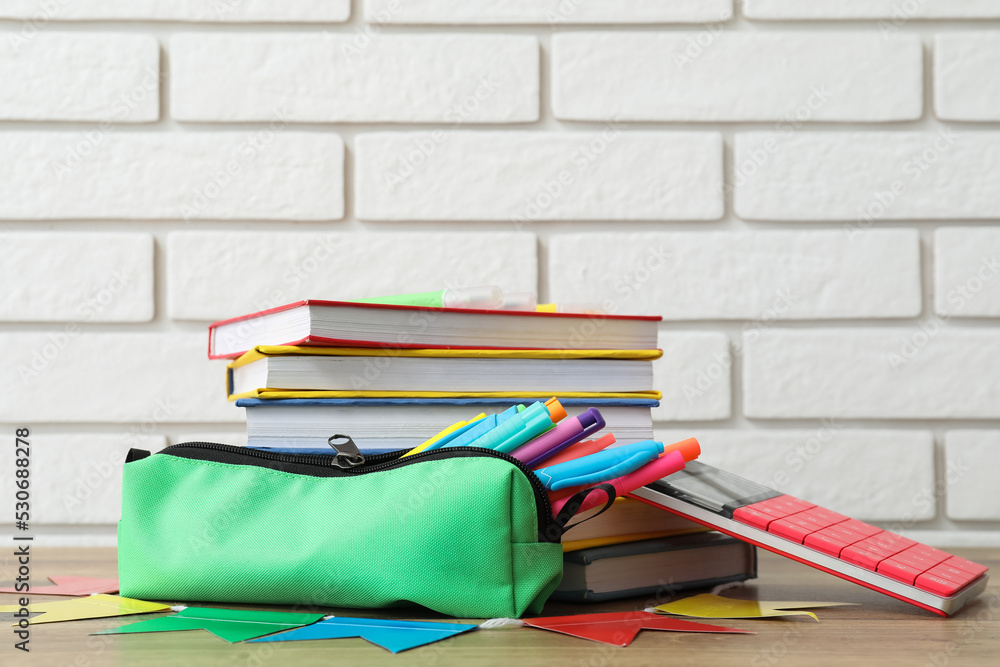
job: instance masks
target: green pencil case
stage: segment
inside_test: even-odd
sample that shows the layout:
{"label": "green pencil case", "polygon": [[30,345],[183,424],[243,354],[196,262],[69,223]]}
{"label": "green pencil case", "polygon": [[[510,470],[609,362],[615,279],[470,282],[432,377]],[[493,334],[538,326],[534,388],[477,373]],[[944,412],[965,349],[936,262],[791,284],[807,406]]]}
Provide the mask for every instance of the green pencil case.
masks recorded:
{"label": "green pencil case", "polygon": [[456,617],[518,617],[525,613],[538,613],[561,579],[563,556],[560,539],[573,507],[553,517],[546,492],[537,478],[523,463],[505,454],[474,447],[441,448],[402,458],[403,450],[364,458],[344,451],[335,456],[286,454],[211,443],[187,443],[171,446],[155,454],[132,449],[124,465],[122,515],[118,528],[120,590],[123,596],[156,600],[378,608],[414,603]]}

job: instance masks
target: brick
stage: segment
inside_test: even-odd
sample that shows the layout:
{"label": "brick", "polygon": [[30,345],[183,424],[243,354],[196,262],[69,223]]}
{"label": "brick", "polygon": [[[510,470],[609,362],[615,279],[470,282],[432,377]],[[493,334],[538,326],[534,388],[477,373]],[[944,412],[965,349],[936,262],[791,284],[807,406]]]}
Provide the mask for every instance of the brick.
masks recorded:
{"label": "brick", "polygon": [[[32,527],[38,524],[114,524],[121,517],[122,469],[128,449],[134,447],[156,452],[166,446],[166,439],[161,435],[132,433],[126,430],[81,434],[53,434],[42,428],[33,428],[30,435],[31,511]],[[12,500],[16,492],[14,474],[6,474],[0,481],[0,493]],[[0,462],[5,471],[14,471],[15,450],[12,446],[0,449]]]}
{"label": "brick", "polygon": [[945,468],[941,475],[945,482],[947,491],[946,512],[950,519],[962,521],[1000,521],[1000,494],[996,493],[997,478],[996,473],[1000,468],[1000,430],[983,430],[954,430],[945,432]]}
{"label": "brick", "polygon": [[0,264],[0,284],[5,285],[4,296],[0,303],[0,321],[74,322],[143,322],[151,320],[154,314],[153,275],[153,237],[148,234],[126,233],[91,233],[19,232],[0,235],[0,249],[5,261]]}
{"label": "brick", "polygon": [[39,22],[74,20],[133,20],[213,22],[345,22],[350,14],[350,0],[299,0],[292,2],[281,0],[220,0],[216,2],[192,2],[188,0],[9,0],[0,5],[0,18],[29,19]]}
{"label": "brick", "polygon": [[669,320],[728,319],[755,320],[754,328],[775,320],[877,317],[913,317],[921,311],[920,250],[916,229],[871,230],[853,240],[841,231],[677,232],[561,235],[549,237],[549,270],[550,296],[557,302],[599,302],[612,312],[659,315]]}
{"label": "brick", "polygon": [[1000,7],[992,0],[911,0],[907,2],[899,0],[812,0],[805,2],[801,0],[744,0],[743,14],[751,19],[890,19],[880,25],[884,33],[897,29],[912,19],[941,18],[1000,18]]}
{"label": "brick", "polygon": [[1000,121],[1000,80],[994,75],[1000,68],[1000,31],[972,33],[964,31],[960,33],[942,34],[935,36],[934,61],[934,103],[936,115],[941,119],[956,121]]}
{"label": "brick", "polygon": [[697,437],[702,447],[701,461],[836,512],[864,521],[922,521],[932,519],[936,514],[933,433],[921,430],[871,429],[846,428],[836,421],[822,420],[814,429],[762,430],[719,429],[690,431],[656,430],[657,439],[673,442],[688,437]]}
{"label": "brick", "polygon": [[935,310],[940,315],[960,317],[1000,317],[1000,227],[984,228],[980,227],[968,228],[937,228],[934,235],[934,282]]}
{"label": "brick", "polygon": [[[213,232],[174,232],[169,235],[167,253],[168,311],[171,318],[214,321],[307,298],[360,298],[388,294],[428,291],[450,286],[499,285],[508,291],[537,291],[536,239],[532,233],[379,233]],[[386,270],[403,266],[406,270]]]}
{"label": "brick", "polygon": [[731,362],[728,337],[720,332],[685,332],[660,332],[658,343],[665,355],[653,363],[654,375],[654,388],[663,394],[659,407],[652,409],[653,421],[684,421],[728,419],[731,415]]}
{"label": "brick", "polygon": [[72,324],[46,332],[0,333],[0,345],[13,361],[0,367],[0,382],[9,389],[6,399],[0,403],[0,422],[33,423],[47,422],[128,423],[142,434],[152,432],[171,422],[238,422],[243,420],[243,412],[227,402],[224,389],[224,363],[206,360],[207,338],[205,332],[189,333],[95,333]]}
{"label": "brick", "polygon": [[198,33],[177,34],[171,38],[171,116],[184,121],[268,121],[272,109],[283,108],[294,122],[382,122],[503,123],[536,121],[539,108],[539,47],[536,37],[523,35],[446,34],[428,35],[380,35],[358,46],[355,35]]}
{"label": "brick", "polygon": [[574,32],[554,35],[552,43],[553,110],[557,118],[574,120],[695,121],[780,121],[780,129],[792,130],[807,121],[866,121],[913,120],[922,116],[923,62],[922,43],[916,34],[884,38],[874,33],[719,33],[670,33]]}
{"label": "brick", "polygon": [[115,123],[136,123],[154,121],[159,118],[159,44],[153,36],[140,34],[39,32],[29,38],[9,31],[0,45],[0,120],[103,121]]}
{"label": "brick", "polygon": [[717,133],[626,132],[610,122],[601,132],[489,132],[447,131],[363,134],[356,138],[356,214],[364,220],[512,220],[519,229],[536,220],[712,220],[722,217],[722,140]]}
{"label": "brick", "polygon": [[996,395],[996,377],[1000,376],[1000,338],[994,331],[949,328],[936,319],[917,326],[896,329],[766,330],[744,336],[744,413],[750,418],[884,418],[919,419],[1000,418],[1000,404]]}
{"label": "brick", "polygon": [[199,219],[335,220],[343,217],[343,142],[337,134],[284,132],[285,121],[278,119],[267,128],[221,132],[115,133],[99,128],[82,132],[7,132],[0,134],[0,219],[92,219],[96,218]]}
{"label": "brick", "polygon": [[738,133],[735,144],[735,213],[748,220],[839,220],[855,222],[848,230],[860,232],[879,220],[1000,218],[1000,191],[993,186],[1000,178],[1000,163],[994,156],[1000,149],[1000,133],[976,132],[956,133],[949,127],[933,132]]}
{"label": "brick", "polygon": [[379,24],[540,24],[552,25],[602,23],[618,24],[633,23],[681,23],[725,21],[733,17],[732,0],[673,0],[669,2],[654,0],[634,0],[627,2],[586,2],[581,0],[506,0],[501,3],[484,0],[364,0],[364,17],[369,22]]}

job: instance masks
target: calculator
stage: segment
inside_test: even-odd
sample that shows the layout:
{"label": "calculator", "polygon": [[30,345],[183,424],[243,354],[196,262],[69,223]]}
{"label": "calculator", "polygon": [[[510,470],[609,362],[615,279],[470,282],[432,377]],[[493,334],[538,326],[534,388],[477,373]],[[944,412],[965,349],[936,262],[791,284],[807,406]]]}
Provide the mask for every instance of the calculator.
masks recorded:
{"label": "calculator", "polygon": [[685,469],[632,491],[628,495],[757,546],[943,616],[952,615],[984,590],[988,580],[987,567],[782,493],[698,461],[691,461]]}

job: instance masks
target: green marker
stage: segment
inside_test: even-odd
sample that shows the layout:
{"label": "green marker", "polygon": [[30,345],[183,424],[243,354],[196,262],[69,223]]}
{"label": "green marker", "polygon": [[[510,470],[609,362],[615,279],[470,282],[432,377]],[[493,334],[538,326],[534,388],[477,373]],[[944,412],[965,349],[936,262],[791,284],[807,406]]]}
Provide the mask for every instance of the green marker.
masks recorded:
{"label": "green marker", "polygon": [[440,308],[489,309],[501,309],[504,302],[502,288],[490,285],[486,286],[456,289],[448,289],[440,291],[387,296],[362,299],[352,299],[353,302]]}

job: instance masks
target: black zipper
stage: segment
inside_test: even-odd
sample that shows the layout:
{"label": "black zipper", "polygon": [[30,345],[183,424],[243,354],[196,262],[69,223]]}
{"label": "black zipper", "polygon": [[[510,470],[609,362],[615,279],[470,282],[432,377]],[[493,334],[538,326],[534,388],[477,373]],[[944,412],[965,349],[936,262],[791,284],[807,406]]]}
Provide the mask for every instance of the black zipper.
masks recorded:
{"label": "black zipper", "polygon": [[[485,457],[502,459],[512,464],[522,472],[532,485],[538,516],[539,542],[558,542],[563,530],[553,516],[548,494],[540,480],[522,461],[506,453],[479,447],[447,447],[421,452],[402,458],[408,450],[398,450],[365,457],[365,463],[354,467],[342,468],[332,464],[334,455],[301,455],[273,452],[244,447],[203,442],[190,442],[168,446],[158,453],[185,458],[237,464],[245,464],[244,457],[291,465],[279,468],[286,472],[326,477],[351,476],[400,467],[421,461],[461,457]],[[206,457],[191,455],[207,451],[220,453]],[[249,465],[263,465],[257,462]],[[306,467],[297,470],[296,466]]]}

